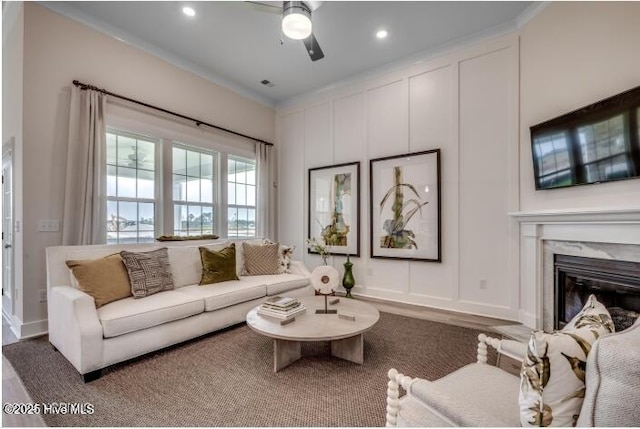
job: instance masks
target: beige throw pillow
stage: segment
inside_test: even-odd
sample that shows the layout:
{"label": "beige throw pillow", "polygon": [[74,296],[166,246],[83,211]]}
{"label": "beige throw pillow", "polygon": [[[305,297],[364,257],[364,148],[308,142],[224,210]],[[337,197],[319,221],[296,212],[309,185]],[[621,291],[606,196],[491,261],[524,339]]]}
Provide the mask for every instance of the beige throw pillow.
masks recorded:
{"label": "beige throw pillow", "polygon": [[279,274],[279,268],[280,264],[279,255],[279,244],[277,243],[272,244],[254,245],[243,243],[244,263],[247,275],[272,275]]}
{"label": "beige throw pillow", "polygon": [[142,298],[162,291],[174,289],[174,285],[169,261],[167,247],[152,251],[139,253],[124,251],[120,252],[122,259],[127,270],[131,286],[131,290],[134,298]]}
{"label": "beige throw pillow", "polygon": [[550,334],[539,331],[531,334],[521,372],[521,384],[519,397],[521,426],[575,426],[583,402],[585,390],[585,373],[587,357],[593,343],[601,336],[615,331],[607,309],[591,295],[584,307],[561,331]]}
{"label": "beige throw pillow", "polygon": [[126,298],[132,295],[131,288],[127,271],[119,254],[115,254],[103,258],[87,260],[72,260],[66,261],[67,266],[71,269],[73,275],[77,281],[79,289],[93,297],[97,308],[114,301]]}

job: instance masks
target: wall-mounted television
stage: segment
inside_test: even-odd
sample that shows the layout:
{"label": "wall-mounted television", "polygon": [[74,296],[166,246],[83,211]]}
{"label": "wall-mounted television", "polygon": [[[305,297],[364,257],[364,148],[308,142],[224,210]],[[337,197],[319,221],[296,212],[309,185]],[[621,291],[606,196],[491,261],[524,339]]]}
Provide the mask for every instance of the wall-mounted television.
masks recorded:
{"label": "wall-mounted television", "polygon": [[530,127],[536,189],[549,189],[635,178],[640,177],[640,86],[542,123]]}

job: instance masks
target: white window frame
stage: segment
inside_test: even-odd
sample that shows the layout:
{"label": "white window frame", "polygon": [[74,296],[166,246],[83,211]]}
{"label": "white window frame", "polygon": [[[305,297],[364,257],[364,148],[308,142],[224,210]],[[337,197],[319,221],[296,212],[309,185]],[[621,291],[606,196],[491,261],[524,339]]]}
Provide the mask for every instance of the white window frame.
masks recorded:
{"label": "white window frame", "polygon": [[[146,138],[150,141],[154,141],[154,181],[155,185],[154,194],[154,199],[143,198],[121,197],[106,196],[106,201],[126,202],[145,203],[154,203],[154,237],[160,236],[159,226],[163,225],[163,211],[161,201],[161,194],[159,190],[162,178],[161,172],[159,166],[162,166],[162,140],[149,134],[116,128],[111,126],[106,126],[106,132],[125,136],[136,139],[141,138]],[[108,232],[105,228],[105,244],[108,239]]]}
{"label": "white window frame", "polygon": [[203,202],[194,203],[187,200],[177,201],[173,199],[173,148],[177,148],[214,156],[212,200],[211,206],[214,214],[213,223],[213,231],[219,235],[220,227],[220,223],[218,219],[222,210],[222,204],[219,197],[221,185],[221,176],[219,175],[220,153],[214,150],[205,149],[200,147],[181,142],[171,141],[168,149],[170,161],[170,169],[166,170],[166,179],[163,184],[170,189],[170,197],[168,201],[170,201],[171,209],[167,210],[166,216],[170,221],[165,226],[169,226],[168,230],[172,231],[172,234],[177,235],[174,228],[175,222],[174,216],[176,204],[185,205],[192,205],[209,206],[209,203],[201,203]]}
{"label": "white window frame", "polygon": [[[107,128],[149,137],[159,141],[156,152],[156,181],[155,232],[156,236],[173,233],[173,197],[172,174],[172,148],[174,143],[196,150],[217,153],[217,176],[214,180],[214,211],[217,215],[214,221],[214,233],[222,237],[228,237],[228,198],[227,194],[228,160],[229,155],[240,157],[257,162],[253,141],[242,138],[229,136],[222,132],[211,131],[195,127],[191,124],[187,124],[133,109],[115,101],[107,104]],[[258,221],[258,212],[256,199],[256,224]],[[258,177],[256,177],[256,189],[258,185]]]}
{"label": "white window frame", "polygon": [[[227,169],[229,157],[234,158],[235,161],[244,162],[249,161],[253,161],[255,165],[256,169],[255,180],[255,184],[251,185],[244,183],[245,186],[254,186],[255,190],[255,204],[254,206],[234,204],[229,204],[229,200],[227,195],[226,211],[226,215],[228,216],[228,211],[229,207],[234,207],[247,209],[254,208],[255,228],[256,235],[250,236],[235,236],[229,238],[240,239],[245,239],[243,238],[251,239],[257,237],[258,207],[258,186],[257,163],[255,157],[249,158],[233,154],[227,157]],[[227,237],[229,237],[228,232],[228,218],[226,224],[227,230]],[[225,184],[228,184],[228,170],[226,176],[227,180]],[[233,182],[237,184],[241,184],[243,183]],[[237,200],[237,194],[236,197]]]}

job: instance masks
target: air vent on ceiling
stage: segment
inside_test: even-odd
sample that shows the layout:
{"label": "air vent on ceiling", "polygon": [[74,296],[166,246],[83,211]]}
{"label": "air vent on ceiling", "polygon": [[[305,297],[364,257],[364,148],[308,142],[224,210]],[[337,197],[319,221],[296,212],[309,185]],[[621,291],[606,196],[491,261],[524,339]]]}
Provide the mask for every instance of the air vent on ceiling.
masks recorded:
{"label": "air vent on ceiling", "polygon": [[262,84],[268,87],[273,87],[276,85],[270,81],[266,79],[261,81]]}

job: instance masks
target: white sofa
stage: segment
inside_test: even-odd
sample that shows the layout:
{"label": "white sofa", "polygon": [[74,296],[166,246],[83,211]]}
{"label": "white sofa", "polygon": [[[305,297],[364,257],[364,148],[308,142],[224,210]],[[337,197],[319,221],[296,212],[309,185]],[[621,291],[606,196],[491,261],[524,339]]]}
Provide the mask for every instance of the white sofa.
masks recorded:
{"label": "white sofa", "polygon": [[[224,240],[208,240],[124,245],[58,246],[47,248],[47,275],[49,342],[65,356],[83,377],[86,382],[100,377],[102,368],[245,321],[247,312],[270,296],[282,294],[293,297],[309,296],[315,293],[309,282],[310,273],[300,261],[292,261],[289,274],[254,276],[240,276],[238,280],[203,286],[199,286],[202,267],[198,247],[228,243]],[[161,292],[141,299],[128,298],[109,303],[96,310],[94,298],[75,287],[75,280],[65,262],[71,260],[93,259],[113,254],[122,250],[137,251],[155,250],[167,246],[175,286],[174,290]],[[238,265],[242,262],[242,242],[235,242]]]}

